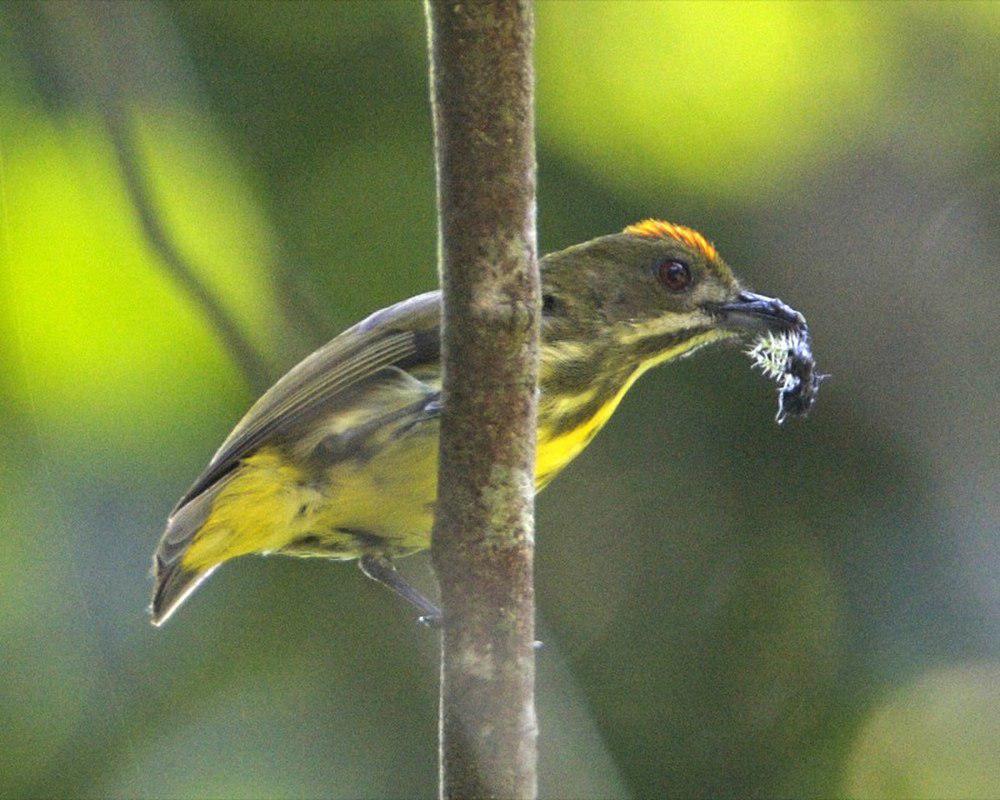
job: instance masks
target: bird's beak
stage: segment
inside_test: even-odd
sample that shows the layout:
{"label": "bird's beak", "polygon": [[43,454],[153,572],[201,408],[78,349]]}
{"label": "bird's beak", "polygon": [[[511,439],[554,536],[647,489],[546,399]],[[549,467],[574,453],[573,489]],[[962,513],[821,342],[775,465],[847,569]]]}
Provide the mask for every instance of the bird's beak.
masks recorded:
{"label": "bird's beak", "polygon": [[713,311],[720,327],[740,333],[759,334],[770,332],[776,333],[804,329],[806,324],[803,315],[776,298],[771,298],[742,290],[735,301],[714,307]]}

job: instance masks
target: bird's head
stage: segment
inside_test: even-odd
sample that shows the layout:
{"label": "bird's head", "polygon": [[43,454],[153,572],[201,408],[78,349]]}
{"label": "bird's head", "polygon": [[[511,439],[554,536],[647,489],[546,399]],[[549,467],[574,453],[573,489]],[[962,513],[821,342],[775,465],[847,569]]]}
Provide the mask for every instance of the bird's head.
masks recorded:
{"label": "bird's head", "polygon": [[799,329],[805,324],[801,315],[780,301],[745,291],[713,245],[704,236],[688,227],[655,220],[647,220],[627,227],[622,233],[604,236],[547,256],[542,262],[544,331],[546,343],[593,341],[612,344],[619,356],[633,355],[639,359],[674,358],[711,341],[747,334],[755,336]]}

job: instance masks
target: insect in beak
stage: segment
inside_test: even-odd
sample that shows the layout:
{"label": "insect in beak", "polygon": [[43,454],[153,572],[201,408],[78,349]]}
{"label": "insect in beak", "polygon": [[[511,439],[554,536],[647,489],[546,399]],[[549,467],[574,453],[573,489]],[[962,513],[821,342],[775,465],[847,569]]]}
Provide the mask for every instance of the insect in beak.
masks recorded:
{"label": "insect in beak", "polygon": [[787,417],[805,416],[814,404],[820,383],[826,376],[816,372],[808,327],[804,316],[778,299],[742,290],[735,301],[716,306],[712,310],[720,327],[752,337],[753,341],[747,353],[755,365],[768,377],[776,381],[779,387],[779,409],[776,418],[780,425]]}

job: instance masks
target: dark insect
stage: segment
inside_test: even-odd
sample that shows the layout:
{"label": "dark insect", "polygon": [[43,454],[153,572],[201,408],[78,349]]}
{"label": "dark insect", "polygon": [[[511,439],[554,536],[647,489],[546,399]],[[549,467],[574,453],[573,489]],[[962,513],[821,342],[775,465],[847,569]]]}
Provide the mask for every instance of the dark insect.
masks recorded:
{"label": "dark insect", "polygon": [[781,425],[789,416],[798,417],[806,416],[815,403],[820,384],[828,376],[817,372],[814,357],[811,350],[811,340],[808,328],[804,323],[791,330],[779,333],[768,333],[756,339],[748,354],[765,375],[779,382],[778,411],[775,420]]}

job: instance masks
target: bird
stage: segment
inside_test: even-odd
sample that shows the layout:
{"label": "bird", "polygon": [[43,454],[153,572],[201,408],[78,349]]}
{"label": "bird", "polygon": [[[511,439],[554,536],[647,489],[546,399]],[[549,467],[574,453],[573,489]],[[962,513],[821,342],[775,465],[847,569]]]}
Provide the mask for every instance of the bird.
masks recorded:
{"label": "bird", "polygon": [[[153,559],[154,592],[150,608],[152,624],[161,626],[207,577],[226,561],[249,554],[273,554],[357,561],[363,572],[413,604],[424,622],[437,625],[442,617],[435,605],[410,585],[394,565],[396,560],[429,547],[437,487],[437,465],[441,410],[441,293],[433,290],[382,309],[335,337],[284,375],[249,409],[169,516]],[[541,304],[535,487],[538,492],[587,447],[640,376],[653,367],[672,362],[714,342],[739,337],[778,340],[805,330],[805,318],[782,301],[747,291],[710,241],[691,227],[650,218],[540,258]]]}

